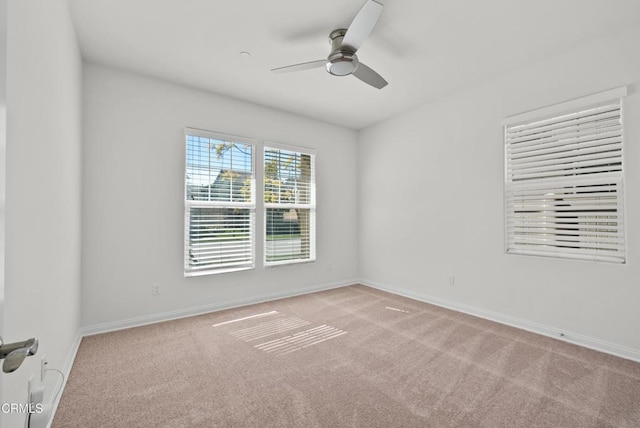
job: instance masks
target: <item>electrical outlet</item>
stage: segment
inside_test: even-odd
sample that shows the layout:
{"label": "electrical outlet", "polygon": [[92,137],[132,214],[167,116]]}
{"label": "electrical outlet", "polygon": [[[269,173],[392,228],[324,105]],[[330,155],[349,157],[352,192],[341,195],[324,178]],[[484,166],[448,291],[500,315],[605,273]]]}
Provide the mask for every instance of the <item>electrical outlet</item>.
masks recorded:
{"label": "electrical outlet", "polygon": [[41,381],[44,381],[46,372],[46,368],[48,364],[48,362],[46,354],[44,354],[41,358]]}
{"label": "electrical outlet", "polygon": [[160,285],[158,284],[153,284],[152,287],[152,295],[156,296],[160,294]]}
{"label": "electrical outlet", "polygon": [[455,282],[455,279],[454,274],[450,274],[448,280],[448,284],[451,286],[453,286]]}

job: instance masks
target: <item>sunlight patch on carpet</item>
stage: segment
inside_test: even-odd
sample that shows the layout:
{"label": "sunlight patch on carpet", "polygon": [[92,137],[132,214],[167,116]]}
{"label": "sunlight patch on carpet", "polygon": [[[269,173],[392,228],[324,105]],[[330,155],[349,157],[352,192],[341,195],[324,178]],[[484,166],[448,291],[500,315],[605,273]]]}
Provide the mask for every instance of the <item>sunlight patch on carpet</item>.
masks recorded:
{"label": "sunlight patch on carpet", "polygon": [[264,313],[249,316],[236,319],[219,323],[213,325],[213,327],[216,327],[233,323],[262,317],[267,316],[274,315],[280,313],[277,311],[272,311]]}
{"label": "sunlight patch on carpet", "polygon": [[268,336],[285,332],[310,324],[310,322],[296,317],[287,317],[273,320],[254,326],[231,332],[231,335],[247,342],[263,338]]}
{"label": "sunlight patch on carpet", "polygon": [[322,325],[317,327],[288,336],[270,341],[261,344],[255,345],[255,348],[280,356],[306,348],[340,336],[348,332],[326,325]]}
{"label": "sunlight patch on carpet", "polygon": [[385,309],[409,314],[410,312],[405,310],[387,306]]}
{"label": "sunlight patch on carpet", "polygon": [[230,335],[245,342],[251,342],[271,336],[289,335],[264,342],[253,346],[258,349],[279,356],[300,350],[346,334],[346,332],[337,328],[329,326],[325,324],[302,331],[294,332],[291,331],[310,325],[310,321],[276,311],[271,311],[217,323],[212,327],[221,327]]}

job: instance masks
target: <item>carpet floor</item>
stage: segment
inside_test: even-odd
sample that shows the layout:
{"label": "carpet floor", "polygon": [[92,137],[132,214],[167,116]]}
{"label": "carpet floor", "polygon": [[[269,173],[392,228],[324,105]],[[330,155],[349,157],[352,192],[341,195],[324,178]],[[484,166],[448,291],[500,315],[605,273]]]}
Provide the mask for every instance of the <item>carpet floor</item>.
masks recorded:
{"label": "carpet floor", "polygon": [[83,427],[504,427],[640,427],[640,364],[514,328],[358,285],[83,338],[53,423],[54,428]]}

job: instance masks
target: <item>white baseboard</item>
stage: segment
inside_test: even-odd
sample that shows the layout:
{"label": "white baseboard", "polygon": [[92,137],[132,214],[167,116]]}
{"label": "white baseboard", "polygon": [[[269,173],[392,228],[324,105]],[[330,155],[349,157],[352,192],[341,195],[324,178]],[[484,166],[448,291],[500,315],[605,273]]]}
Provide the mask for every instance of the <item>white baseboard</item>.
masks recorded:
{"label": "white baseboard", "polygon": [[74,362],[83,336],[79,330],[68,352],[63,368],[61,370],[64,376],[58,385],[55,390],[60,390],[52,403],[52,409],[50,419],[45,428],[50,428],[53,422],[60,401],[67,383]]}
{"label": "white baseboard", "polygon": [[404,289],[390,286],[362,278],[358,283],[377,289],[427,303],[500,323],[581,346],[634,361],[640,362],[640,350],[627,347],[613,343],[567,331],[561,329],[503,314],[461,303],[427,295]]}
{"label": "white baseboard", "polygon": [[182,309],[144,316],[111,322],[88,326],[81,328],[81,336],[87,336],[97,334],[166,321],[234,308],[286,298],[326,290],[352,285],[359,282],[356,280],[350,280],[295,289],[231,300]]}

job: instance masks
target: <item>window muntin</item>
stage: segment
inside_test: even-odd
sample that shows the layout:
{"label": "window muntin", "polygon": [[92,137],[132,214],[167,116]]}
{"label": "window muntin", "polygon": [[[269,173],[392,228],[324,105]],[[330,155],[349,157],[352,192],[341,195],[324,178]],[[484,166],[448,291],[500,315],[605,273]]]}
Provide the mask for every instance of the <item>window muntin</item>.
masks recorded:
{"label": "window muntin", "polygon": [[543,119],[534,118],[523,122],[507,124],[505,128],[505,187],[506,253],[548,256],[625,263],[625,251],[623,206],[623,136],[621,102],[619,98],[595,104],[573,108],[569,113],[555,114]]}
{"label": "window muntin", "polygon": [[185,245],[184,266],[186,276],[246,269],[254,267],[255,241],[255,189],[254,144],[211,134],[190,131],[186,133]]}
{"label": "window muntin", "polygon": [[266,265],[283,264],[315,260],[315,155],[294,150],[269,147],[264,147],[264,192],[265,222],[264,257]]}

